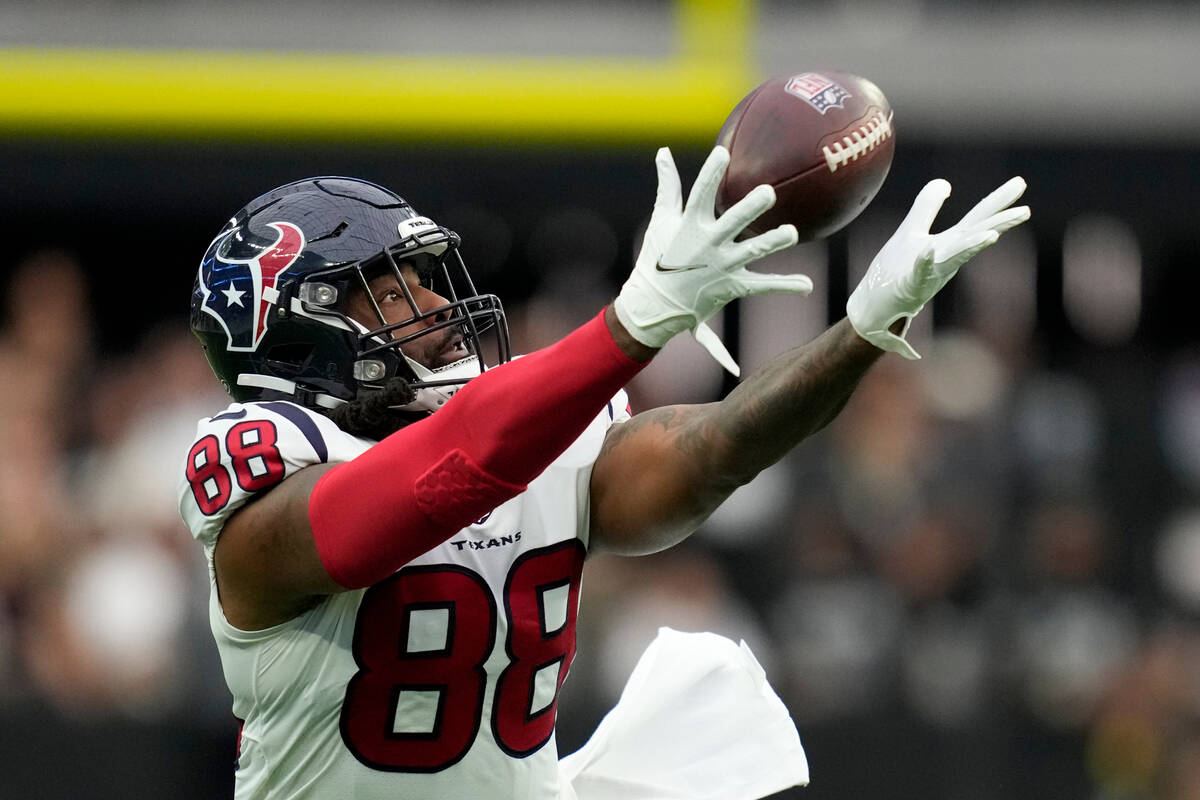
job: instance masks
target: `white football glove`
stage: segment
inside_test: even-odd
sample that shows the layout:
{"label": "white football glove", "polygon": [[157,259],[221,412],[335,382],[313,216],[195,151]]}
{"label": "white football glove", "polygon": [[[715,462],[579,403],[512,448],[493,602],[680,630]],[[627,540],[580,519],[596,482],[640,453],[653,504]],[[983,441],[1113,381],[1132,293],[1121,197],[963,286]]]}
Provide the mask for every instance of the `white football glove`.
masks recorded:
{"label": "white football glove", "polygon": [[[921,357],[904,338],[912,319],[967,261],[996,242],[1001,234],[1029,219],[1031,210],[1026,206],[1009,208],[1024,192],[1026,185],[1022,178],[1015,176],[983,199],[956,224],[942,233],[930,235],[929,228],[952,188],[946,180],[938,179],[929,182],[918,195],[910,211],[895,233],[878,253],[847,303],[847,315],[853,327],[862,338],[882,349],[898,353],[911,360]],[[907,318],[898,336],[889,330],[901,318]]]}
{"label": "white football glove", "polygon": [[685,208],[678,173],[669,149],[661,147],[656,156],[658,187],[654,208],[635,267],[613,304],[618,319],[635,340],[654,348],[661,348],[671,337],[685,330],[692,330],[697,340],[724,366],[736,376],[741,371],[715,333],[704,323],[735,298],[774,292],[811,293],[812,281],[804,275],[782,275],[750,272],[744,265],[796,244],[798,237],[795,227],[787,224],[740,242],[734,240],[747,226],[776,203],[772,186],[759,185],[717,219],[715,212],[716,193],[730,158],[727,149],[717,145],[702,166]]}

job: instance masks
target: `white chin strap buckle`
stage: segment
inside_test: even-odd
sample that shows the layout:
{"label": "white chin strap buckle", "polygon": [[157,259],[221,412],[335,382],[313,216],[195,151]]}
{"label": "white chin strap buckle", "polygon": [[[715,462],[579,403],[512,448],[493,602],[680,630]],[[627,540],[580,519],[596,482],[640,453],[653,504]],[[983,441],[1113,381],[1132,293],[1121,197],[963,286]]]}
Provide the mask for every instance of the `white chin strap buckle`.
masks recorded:
{"label": "white chin strap buckle", "polygon": [[428,369],[406,356],[406,360],[419,381],[431,381],[452,380],[461,382],[441,386],[423,387],[416,390],[416,398],[406,405],[394,407],[398,410],[409,411],[435,411],[447,402],[469,380],[481,374],[480,362],[476,356],[472,355],[433,370]]}

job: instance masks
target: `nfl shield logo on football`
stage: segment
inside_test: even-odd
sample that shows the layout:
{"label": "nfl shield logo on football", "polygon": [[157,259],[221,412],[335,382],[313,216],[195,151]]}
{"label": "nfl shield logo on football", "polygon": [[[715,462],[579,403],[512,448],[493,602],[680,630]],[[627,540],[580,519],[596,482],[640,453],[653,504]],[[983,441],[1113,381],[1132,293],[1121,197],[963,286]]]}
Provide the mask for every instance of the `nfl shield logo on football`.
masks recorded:
{"label": "nfl shield logo on football", "polygon": [[823,115],[829,108],[842,108],[844,101],[852,96],[845,88],[820,74],[811,72],[793,76],[785,86],[785,90],[789,93],[802,99]]}

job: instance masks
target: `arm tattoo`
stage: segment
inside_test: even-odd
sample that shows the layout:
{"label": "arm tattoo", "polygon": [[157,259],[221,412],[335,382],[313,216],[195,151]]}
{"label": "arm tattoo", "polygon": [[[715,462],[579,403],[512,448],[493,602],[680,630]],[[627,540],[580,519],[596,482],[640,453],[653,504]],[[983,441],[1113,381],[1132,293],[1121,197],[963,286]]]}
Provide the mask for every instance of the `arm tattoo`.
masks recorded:
{"label": "arm tattoo", "polygon": [[673,446],[684,455],[697,459],[704,457],[711,451],[714,436],[721,435],[716,426],[701,412],[714,406],[669,406],[655,409],[639,414],[627,421],[611,427],[606,436],[601,449],[602,455],[616,448],[626,439],[636,435],[638,431],[649,428],[660,428],[669,438]]}
{"label": "arm tattoo", "polygon": [[647,429],[656,429],[687,462],[706,476],[702,479],[714,489],[724,490],[748,482],[763,469],[777,461],[803,439],[824,427],[842,410],[860,379],[883,352],[859,338],[845,319],[808,344],[788,351],[761,367],[718,404],[669,406],[648,411],[610,429],[602,447],[601,455],[619,447],[622,442]]}
{"label": "arm tattoo", "polygon": [[712,408],[713,425],[725,432],[722,438],[730,444],[723,452],[709,453],[715,467],[736,476],[740,482],[748,481],[764,468],[774,463],[802,440],[827,425],[843,408],[861,378],[883,352],[859,338],[844,319],[809,344],[791,350],[777,357],[752,374],[723,401]]}
{"label": "arm tattoo", "polygon": [[731,492],[777,461],[803,439],[826,425],[844,406],[858,381],[882,352],[859,338],[844,319],[812,342],[778,356],[749,377],[720,403],[670,406],[645,412],[609,428],[597,460],[612,465],[603,470],[602,493],[595,510],[593,540],[616,552],[631,554],[657,552],[687,537]]}

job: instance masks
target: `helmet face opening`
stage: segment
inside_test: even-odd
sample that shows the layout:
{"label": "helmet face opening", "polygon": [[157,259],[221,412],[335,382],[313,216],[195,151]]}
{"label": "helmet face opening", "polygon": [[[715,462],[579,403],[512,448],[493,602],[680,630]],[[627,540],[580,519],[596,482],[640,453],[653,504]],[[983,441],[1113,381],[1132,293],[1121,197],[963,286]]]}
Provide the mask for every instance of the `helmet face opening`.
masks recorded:
{"label": "helmet face opening", "polygon": [[214,370],[234,399],[242,401],[283,397],[321,411],[361,397],[400,377],[418,392],[418,400],[411,410],[434,410],[475,374],[510,359],[506,319],[498,297],[478,294],[458,250],[458,235],[417,214],[401,197],[365,181],[342,178],[317,178],[290,184],[263,195],[236,214],[209,247],[198,272],[192,298],[192,325]]}
{"label": "helmet face opening", "polygon": [[[449,243],[438,254],[401,247],[390,249],[354,268],[341,311],[353,322],[361,326],[358,348],[359,365],[388,354],[400,354],[414,374],[407,379],[413,389],[454,386],[465,382],[460,369],[452,377],[445,374],[446,368],[470,360],[476,365],[476,372],[510,359],[507,329],[500,301],[493,295],[478,295],[457,249],[457,236],[448,231]],[[391,294],[394,298],[385,310],[379,296]],[[376,374],[380,371],[360,368],[360,382],[365,374]]]}

